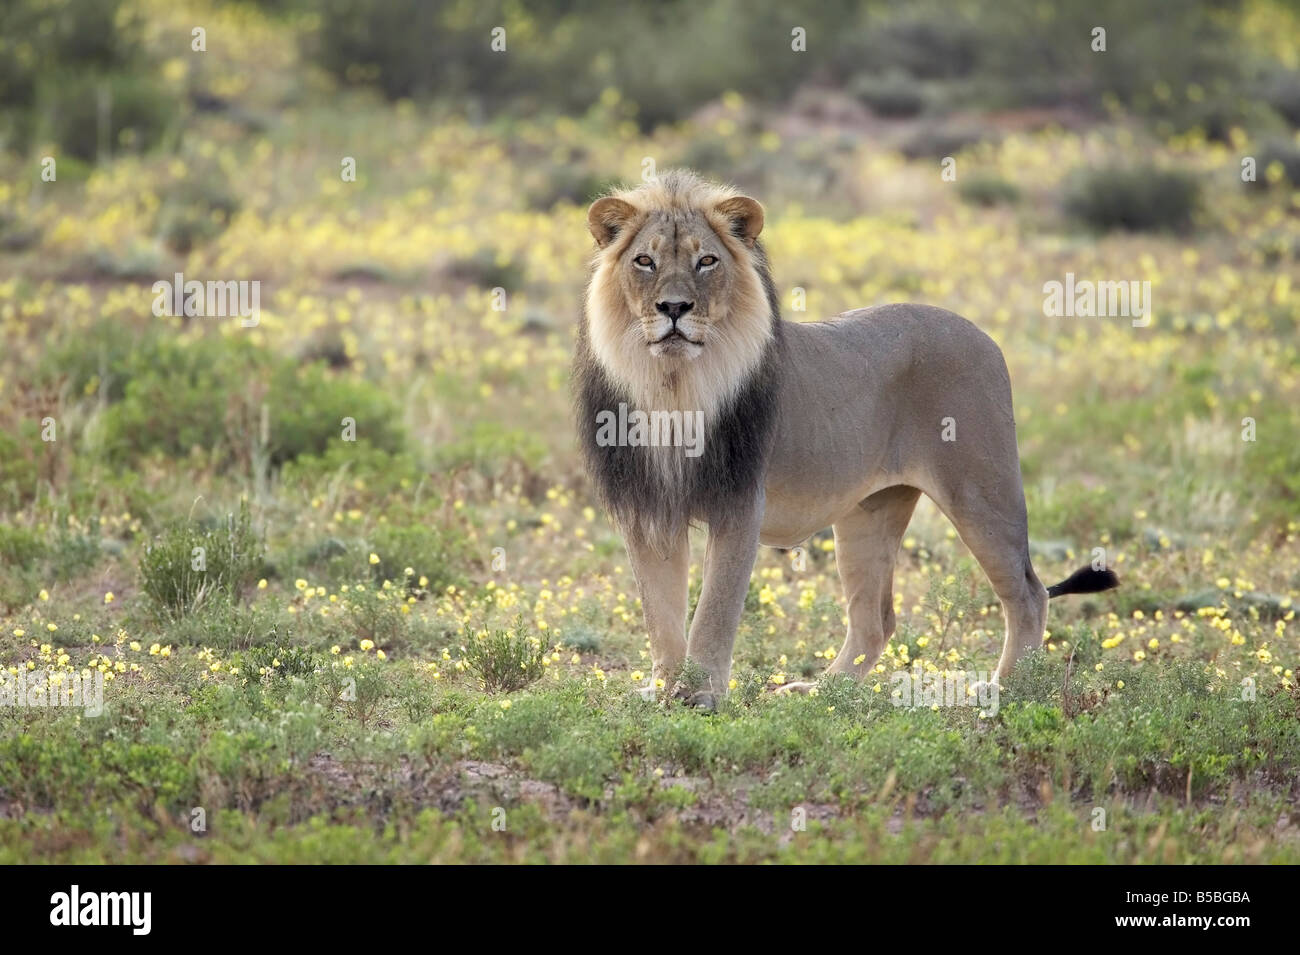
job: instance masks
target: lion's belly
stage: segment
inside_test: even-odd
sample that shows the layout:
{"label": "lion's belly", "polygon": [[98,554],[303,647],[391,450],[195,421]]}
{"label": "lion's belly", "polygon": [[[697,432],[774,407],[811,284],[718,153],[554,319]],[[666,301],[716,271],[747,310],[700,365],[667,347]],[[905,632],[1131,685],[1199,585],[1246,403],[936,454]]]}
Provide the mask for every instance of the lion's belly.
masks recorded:
{"label": "lion's belly", "polygon": [[790,548],[806,541],[814,534],[831,525],[852,507],[853,503],[836,502],[836,507],[819,508],[813,513],[806,504],[792,500],[768,499],[760,532],[760,543],[767,547]]}
{"label": "lion's belly", "polygon": [[766,546],[789,548],[805,541],[814,534],[834,524],[875,491],[899,483],[909,483],[894,476],[869,478],[862,474],[857,481],[836,481],[834,475],[821,475],[796,486],[774,476],[766,485],[764,515],[760,531],[760,543]]}

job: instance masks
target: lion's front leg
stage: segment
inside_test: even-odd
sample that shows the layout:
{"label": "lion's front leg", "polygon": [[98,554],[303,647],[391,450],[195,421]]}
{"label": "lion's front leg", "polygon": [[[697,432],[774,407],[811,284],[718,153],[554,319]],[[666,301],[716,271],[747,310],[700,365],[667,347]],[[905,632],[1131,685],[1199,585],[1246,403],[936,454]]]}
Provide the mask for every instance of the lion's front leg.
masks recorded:
{"label": "lion's front leg", "polygon": [[711,522],[705,556],[701,594],[691,626],[687,649],[687,660],[675,694],[698,706],[715,710],[728,689],[733,647],[758,547],[764,499],[760,492],[751,504],[733,510],[724,517]]}
{"label": "lion's front leg", "polygon": [[641,597],[645,624],[651,645],[652,679],[644,694],[652,699],[657,690],[669,688],[679,675],[686,655],[685,626],[688,596],[689,562],[689,541],[687,529],[683,528],[671,538],[666,556],[661,556],[638,532],[626,533],[626,541],[629,558]]}

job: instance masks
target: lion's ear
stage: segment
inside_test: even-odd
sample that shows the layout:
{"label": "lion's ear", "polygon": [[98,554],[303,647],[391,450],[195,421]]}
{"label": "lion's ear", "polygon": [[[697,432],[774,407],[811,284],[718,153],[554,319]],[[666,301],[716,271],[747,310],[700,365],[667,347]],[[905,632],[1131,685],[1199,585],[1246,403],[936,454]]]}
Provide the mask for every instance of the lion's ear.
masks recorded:
{"label": "lion's ear", "polygon": [[604,197],[595,201],[590,207],[588,213],[588,228],[599,247],[603,248],[611,242],[636,213],[636,209],[629,202],[613,197]]}
{"label": "lion's ear", "polygon": [[764,222],[764,211],[762,205],[754,199],[744,196],[738,196],[721,201],[715,208],[718,213],[728,220],[733,234],[744,241],[746,245],[752,245],[761,232]]}

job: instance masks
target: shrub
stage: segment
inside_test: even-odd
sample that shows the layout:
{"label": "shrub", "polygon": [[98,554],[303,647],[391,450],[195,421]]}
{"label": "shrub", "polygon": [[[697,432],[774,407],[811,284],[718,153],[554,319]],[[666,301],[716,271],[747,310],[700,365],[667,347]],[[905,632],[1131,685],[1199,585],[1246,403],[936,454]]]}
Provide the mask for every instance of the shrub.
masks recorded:
{"label": "shrub", "polygon": [[1187,172],[1144,166],[1107,166],[1076,172],[1066,191],[1065,206],[1067,213],[1092,228],[1100,230],[1122,229],[1132,231],[1178,230],[1189,227],[1200,202],[1198,182]]}
{"label": "shrub", "polygon": [[1267,103],[1293,126],[1300,126],[1300,71],[1291,71],[1277,74],[1266,87],[1265,96]]}
{"label": "shrub", "polygon": [[[373,552],[380,561],[371,565],[372,578],[377,584],[387,580],[413,588],[421,577],[428,578],[427,590],[439,591],[449,584],[462,581],[463,577],[455,568],[456,557],[447,537],[442,530],[427,524],[414,524],[399,526],[390,523],[380,526],[372,536]],[[413,572],[410,576],[405,575],[408,568]]]}
{"label": "shrub", "polygon": [[907,159],[939,159],[955,155],[965,149],[982,141],[988,137],[985,131],[968,125],[952,125],[945,123],[929,123],[913,132],[900,146],[900,151]]}
{"label": "shrub", "polygon": [[502,261],[496,252],[487,248],[481,249],[470,256],[456,260],[446,269],[446,274],[449,279],[469,284],[483,289],[504,288],[508,291],[516,290],[523,285],[526,277],[522,266],[510,261]]}
{"label": "shrub", "polygon": [[261,541],[253,532],[247,502],[241,502],[239,516],[230,515],[216,527],[201,529],[188,521],[174,523],[147,547],[139,566],[141,587],[156,617],[165,620],[177,620],[216,602],[235,602],[242,589],[252,583],[261,567],[264,553]]}
{"label": "shrub", "polygon": [[267,644],[251,647],[242,654],[241,668],[246,669],[250,677],[259,676],[267,680],[286,677],[312,677],[322,665],[322,659],[316,651],[303,647]]}
{"label": "shrub", "polygon": [[301,367],[285,361],[277,367],[271,378],[267,400],[270,412],[271,462],[278,465],[304,454],[322,454],[342,438],[344,417],[355,420],[356,438],[364,438],[375,449],[395,453],[401,450],[405,442],[400,410],[388,395],[366,380],[333,375],[318,363]]}
{"label": "shrub", "polygon": [[[364,498],[377,499],[394,495],[417,484],[423,473],[414,457],[406,451],[393,451],[377,448],[366,438],[360,437],[353,443],[333,442],[320,454],[302,454],[285,463],[281,473],[282,484],[309,492],[318,490],[324,492],[332,482],[342,479],[354,486],[350,493]],[[356,480],[364,483],[364,493],[355,487]]]}
{"label": "shrub", "polygon": [[1289,140],[1278,139],[1269,141],[1260,151],[1257,166],[1257,182],[1271,185],[1275,180],[1276,172],[1270,174],[1270,169],[1276,164],[1280,171],[1281,178],[1293,186],[1300,186],[1300,146]]}
{"label": "shrub", "polygon": [[104,417],[105,448],[120,460],[128,460],[156,450],[175,457],[187,455],[193,447],[209,449],[218,457],[228,453],[225,420],[229,409],[248,403],[253,383],[264,374],[265,359],[249,343],[212,336],[189,342],[161,337],[145,344],[124,370],[126,380],[122,400],[108,407]]}
{"label": "shrub", "polygon": [[969,177],[958,180],[958,192],[962,199],[976,205],[988,207],[1000,204],[1009,204],[1019,201],[1020,191],[1016,185],[994,174],[986,173],[978,173]]}
{"label": "shrub", "polygon": [[549,648],[523,624],[522,618],[517,618],[513,627],[507,629],[481,630],[469,636],[462,647],[463,659],[469,671],[478,677],[485,691],[490,692],[502,691],[509,692],[521,689],[541,678]]}
{"label": "shrub", "polygon": [[141,41],[147,27],[144,14],[119,0],[8,0],[0,6],[0,138],[27,146],[55,142],[67,158],[90,160],[117,147],[144,148],[157,143],[175,119],[176,106],[149,76],[152,64]]}
{"label": "shrub", "polygon": [[44,541],[29,529],[0,524],[0,564],[18,566],[29,565],[47,552],[47,547]]}
{"label": "shrub", "polygon": [[49,127],[37,132],[56,143],[68,155],[87,161],[122,150],[145,151],[159,144],[176,119],[176,109],[173,97],[163,90],[152,77],[129,74],[104,75],[66,73],[55,75],[40,84],[36,108]]}
{"label": "shrub", "polygon": [[36,496],[40,479],[40,453],[46,445],[39,440],[39,424],[34,421],[26,421],[19,424],[16,435],[0,432],[0,511],[16,510],[24,503]]}
{"label": "shrub", "polygon": [[319,363],[301,366],[291,360],[272,357],[243,340],[209,336],[188,343],[171,339],[155,339],[134,355],[121,374],[127,379],[121,401],[110,406],[104,417],[105,446],[122,462],[157,450],[174,457],[186,456],[195,447],[209,451],[219,464],[247,460],[258,437],[261,404],[266,403],[269,418],[267,457],[275,467],[304,454],[320,454],[343,438],[344,418],[354,419],[357,438],[365,438],[373,448],[397,453],[406,442],[396,403],[368,381],[336,376]]}
{"label": "shrub", "polygon": [[895,73],[884,77],[870,76],[861,77],[852,84],[851,92],[878,116],[889,118],[904,118],[919,115],[926,107],[926,97],[915,81]]}
{"label": "shrub", "polygon": [[211,240],[225,231],[240,205],[224,176],[217,169],[193,172],[193,177],[173,187],[164,197],[157,216],[157,230],[169,248],[182,255],[188,254],[195,246]]}

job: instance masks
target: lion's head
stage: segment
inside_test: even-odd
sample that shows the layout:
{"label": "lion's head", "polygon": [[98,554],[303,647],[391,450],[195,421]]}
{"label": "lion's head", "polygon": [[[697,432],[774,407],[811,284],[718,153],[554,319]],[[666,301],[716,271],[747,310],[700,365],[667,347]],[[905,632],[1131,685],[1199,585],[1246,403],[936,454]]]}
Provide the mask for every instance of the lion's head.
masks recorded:
{"label": "lion's head", "polygon": [[[578,336],[574,368],[575,408],[584,457],[599,492],[626,532],[653,540],[660,551],[688,520],[725,515],[737,499],[751,496],[759,487],[773,429],[783,335],[776,292],[759,238],[764,212],[757,201],[676,170],[642,186],[598,199],[590,208],[587,221],[597,247]],[[629,410],[698,416],[703,429],[702,447],[655,446],[611,445],[600,438],[597,425]]]}
{"label": "lion's head", "polygon": [[757,239],[765,221],[762,205],[730,188],[706,182],[688,171],[671,171],[635,189],[621,191],[594,201],[588,213],[588,227],[598,246],[587,298],[587,320],[592,351],[607,373],[644,408],[700,409],[709,417],[749,378],[761,361],[774,333],[766,260]]}

